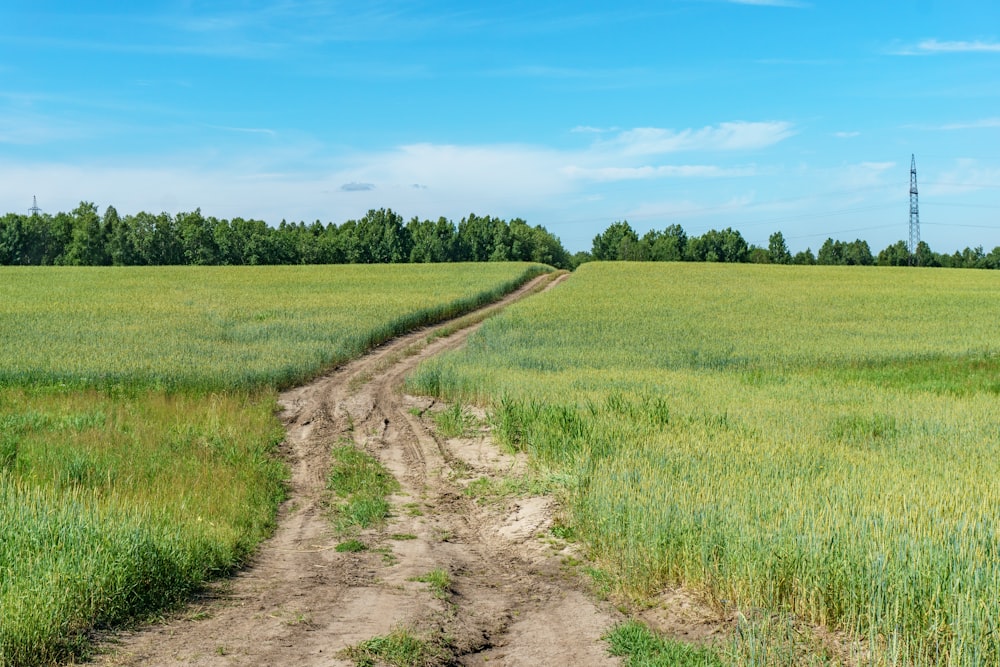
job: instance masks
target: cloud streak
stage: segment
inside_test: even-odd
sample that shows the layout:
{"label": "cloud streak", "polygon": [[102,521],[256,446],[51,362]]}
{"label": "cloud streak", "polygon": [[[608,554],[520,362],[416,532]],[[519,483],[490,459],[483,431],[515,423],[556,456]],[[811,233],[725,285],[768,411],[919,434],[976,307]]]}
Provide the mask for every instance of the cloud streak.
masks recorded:
{"label": "cloud streak", "polygon": [[793,8],[806,8],[812,6],[808,3],[795,0],[723,0],[730,4],[734,4],[758,6],[778,7]]}
{"label": "cloud streak", "polygon": [[695,129],[676,130],[657,128],[638,128],[622,132],[617,137],[601,144],[603,148],[629,156],[651,155],[697,151],[745,151],[765,148],[780,142],[794,134],[792,124],[783,121],[761,122],[736,121]]}
{"label": "cloud streak", "polygon": [[933,38],[923,40],[915,45],[904,46],[889,52],[892,54],[905,56],[945,54],[968,53],[1000,53],[1000,42],[976,40],[966,41],[943,41]]}
{"label": "cloud streak", "polygon": [[370,183],[351,182],[340,185],[340,190],[343,192],[363,192],[377,189],[375,185]]}
{"label": "cloud streak", "polygon": [[726,168],[714,165],[663,165],[661,166],[617,167],[587,168],[572,166],[564,169],[564,173],[573,178],[607,182],[612,181],[645,180],[661,178],[719,178],[753,176],[757,171],[752,167],[732,168]]}
{"label": "cloud streak", "polygon": [[948,131],[974,129],[1000,128],[1000,117],[993,117],[970,122],[945,124],[936,129]]}

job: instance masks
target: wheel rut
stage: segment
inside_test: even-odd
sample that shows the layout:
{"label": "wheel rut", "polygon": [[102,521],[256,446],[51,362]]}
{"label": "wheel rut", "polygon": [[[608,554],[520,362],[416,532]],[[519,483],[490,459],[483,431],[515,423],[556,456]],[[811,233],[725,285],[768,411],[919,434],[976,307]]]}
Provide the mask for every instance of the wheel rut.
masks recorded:
{"label": "wheel rut", "polygon": [[[343,655],[344,648],[403,628],[440,649],[427,663],[469,665],[620,664],[608,655],[600,637],[619,619],[613,610],[589,597],[578,574],[562,562],[571,546],[545,539],[555,509],[551,498],[516,498],[482,505],[463,492],[470,480],[499,477],[524,468],[525,461],[499,452],[486,433],[448,440],[435,434],[427,414],[441,407],[432,399],[402,395],[402,379],[426,358],[461,345],[479,324],[458,321],[429,328],[396,339],[306,385],[282,393],[279,401],[288,433],[280,451],[290,466],[289,498],[280,508],[276,532],[260,548],[251,563],[235,577],[213,583],[201,598],[160,624],[116,636],[102,645],[98,665],[255,665],[330,666],[354,664]],[[378,458],[400,483],[401,491],[392,497],[393,515],[381,528],[363,531],[367,551],[342,554],[325,510],[325,487],[331,447],[349,442]],[[489,308],[498,308],[559,282],[543,275]],[[447,585],[437,592],[417,580],[432,572],[444,572]]]}

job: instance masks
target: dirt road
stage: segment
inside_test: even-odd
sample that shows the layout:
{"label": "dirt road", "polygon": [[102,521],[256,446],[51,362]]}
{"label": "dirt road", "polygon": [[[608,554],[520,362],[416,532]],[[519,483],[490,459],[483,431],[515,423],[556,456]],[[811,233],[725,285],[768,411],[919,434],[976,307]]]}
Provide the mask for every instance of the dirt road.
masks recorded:
{"label": "dirt road", "polygon": [[[442,337],[431,336],[436,329],[427,329],[398,339],[308,385],[285,392],[280,399],[288,432],[283,452],[292,470],[289,498],[280,511],[278,528],[246,569],[232,579],[214,584],[208,595],[166,623],[117,638],[97,661],[104,665],[247,665],[322,666],[354,664],[341,653],[347,647],[401,629],[430,643],[430,664],[491,665],[614,665],[599,637],[617,620],[613,611],[588,597],[574,568],[565,565],[572,548],[550,537],[554,505],[547,497],[510,497],[495,503],[478,503],[462,491],[473,480],[516,474],[525,462],[499,452],[485,433],[454,440],[436,436],[427,413],[439,408],[429,399],[404,396],[400,388],[404,376],[427,357],[460,346],[476,325]],[[331,447],[348,440],[378,458],[400,482],[402,490],[392,498],[394,510],[387,526],[362,532],[365,551],[344,554],[334,549],[338,541],[324,512],[325,476]],[[549,277],[542,277],[503,300],[505,305],[541,287]],[[432,572],[445,573],[437,590],[417,580]]]}

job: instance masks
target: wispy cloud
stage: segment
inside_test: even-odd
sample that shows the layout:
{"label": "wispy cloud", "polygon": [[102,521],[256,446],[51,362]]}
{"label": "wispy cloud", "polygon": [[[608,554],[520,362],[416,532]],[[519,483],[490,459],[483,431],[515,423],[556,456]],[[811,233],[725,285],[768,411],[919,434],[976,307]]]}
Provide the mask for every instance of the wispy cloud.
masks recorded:
{"label": "wispy cloud", "polygon": [[222,126],[208,126],[214,129],[230,132],[248,134],[256,134],[274,137],[278,134],[275,130],[266,128],[251,128]]}
{"label": "wispy cloud", "polygon": [[[879,162],[866,161],[837,168],[833,175],[833,182],[845,192],[856,193],[882,187],[894,182],[898,183],[908,177],[908,169],[905,173],[891,171],[898,168],[898,163],[889,161]],[[851,204],[853,199],[844,199],[843,203]]]}
{"label": "wispy cloud", "polygon": [[735,4],[761,6],[797,8],[806,8],[812,5],[806,2],[802,2],[795,0],[723,0],[730,4]]}
{"label": "wispy cloud", "polygon": [[860,136],[861,133],[858,131],[839,131],[833,133],[833,136],[839,138],[852,138]]}
{"label": "wispy cloud", "polygon": [[971,158],[961,158],[956,160],[952,166],[936,175],[920,189],[923,196],[937,197],[961,194],[987,189],[995,189],[1000,181],[1000,169]]}
{"label": "wispy cloud", "polygon": [[591,134],[605,134],[620,131],[619,127],[602,128],[582,125],[574,127],[570,130],[572,133]]}
{"label": "wispy cloud", "polygon": [[943,41],[934,38],[922,40],[916,44],[898,46],[890,49],[889,54],[902,56],[965,53],[1000,53],[1000,42],[976,40],[966,41]]}
{"label": "wispy cloud", "polygon": [[969,122],[952,123],[939,126],[937,129],[949,131],[960,130],[973,129],[1000,128],[1000,117],[992,117]]}
{"label": "wispy cloud", "polygon": [[377,189],[375,185],[370,183],[350,182],[340,186],[340,190],[344,192],[363,192]]}
{"label": "wispy cloud", "polygon": [[988,42],[984,41],[939,41],[935,39],[925,40],[918,44],[918,48],[925,52],[936,53],[990,52],[996,52],[1000,53],[1000,42],[992,41]]}
{"label": "wispy cloud", "polygon": [[803,59],[781,58],[763,58],[754,60],[755,64],[774,66],[830,66],[841,65],[844,61],[833,59]]}
{"label": "wispy cloud", "polygon": [[646,220],[686,218],[696,218],[716,215],[721,213],[730,214],[736,211],[744,210],[753,204],[754,194],[747,193],[730,198],[722,202],[707,203],[694,201],[688,199],[678,200],[647,202],[639,204],[630,210],[625,217],[630,220]]}
{"label": "wispy cloud", "polygon": [[[391,207],[409,216],[461,218],[470,211],[487,211],[500,216],[537,215],[541,212],[576,209],[600,216],[615,215],[595,208],[595,203],[614,194],[614,184],[673,179],[688,184],[715,179],[742,179],[760,175],[756,165],[719,159],[719,151],[746,151],[768,146],[793,132],[789,123],[750,123],[740,121],[693,129],[627,129],[577,128],[577,146],[557,147],[535,144],[452,144],[412,143],[374,151],[329,154],[321,145],[289,143],[283,131],[274,142],[253,142],[237,152],[203,147],[189,154],[178,153],[158,159],[115,160],[107,156],[103,162],[67,164],[0,161],[0,201],[20,202],[24,192],[37,193],[46,209],[69,210],[80,200],[116,205],[121,211],[160,210],[175,212],[201,207],[206,214],[227,217],[250,214],[272,222],[283,219],[344,221],[370,208]],[[218,130],[271,136],[267,128],[227,127]],[[658,156],[684,151],[691,160],[668,165]],[[60,184],[57,190],[46,191],[37,184]],[[716,156],[702,160],[699,151]]]}
{"label": "wispy cloud", "polygon": [[627,155],[650,155],[689,151],[735,151],[759,149],[773,145],[793,135],[793,126],[786,121],[754,122],[736,121],[695,129],[676,130],[659,128],[638,128],[622,132],[616,137],[601,144],[604,148]]}
{"label": "wispy cloud", "polygon": [[726,168],[714,165],[672,165],[648,166],[634,167],[610,167],[588,168],[574,166],[566,167],[563,172],[572,177],[598,181],[644,180],[660,178],[715,178],[751,176],[755,174],[755,169],[751,167]]}
{"label": "wispy cloud", "polygon": [[11,113],[0,112],[0,145],[6,144],[24,146],[34,146],[89,137],[98,132],[102,132],[105,128],[95,126],[34,113],[18,112]]}

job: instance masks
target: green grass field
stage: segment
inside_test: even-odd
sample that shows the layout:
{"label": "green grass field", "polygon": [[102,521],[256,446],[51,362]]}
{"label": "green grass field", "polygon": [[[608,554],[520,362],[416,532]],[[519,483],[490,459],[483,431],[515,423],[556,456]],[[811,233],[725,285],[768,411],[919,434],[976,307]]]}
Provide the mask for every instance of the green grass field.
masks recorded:
{"label": "green grass field", "polygon": [[[513,307],[486,323],[465,349],[426,363],[411,377],[410,388],[492,406],[496,434],[564,477],[573,530],[584,542],[615,593],[641,601],[665,586],[683,583],[725,608],[761,609],[806,623],[845,631],[856,639],[855,657],[879,664],[1000,664],[1000,305],[1000,277],[990,272],[738,265],[601,263],[584,265],[559,288]],[[762,664],[738,646],[727,651],[738,664]]]}
{"label": "green grass field", "polygon": [[524,264],[215,268],[0,268],[0,570],[0,666],[49,664],[85,655],[91,631],[156,612],[184,599],[207,579],[238,567],[272,528],[275,509],[283,496],[285,469],[273,450],[284,434],[276,415],[276,390],[305,379],[407,329],[438,320],[497,297],[543,267]]}
{"label": "green grass field", "polygon": [[72,387],[127,389],[131,387],[206,391],[288,386],[310,378],[319,369],[344,360],[407,329],[450,316],[497,297],[528,272],[539,272],[539,265],[482,263],[429,265],[257,267],[148,267],[144,268],[0,267],[0,386],[61,383]]}

